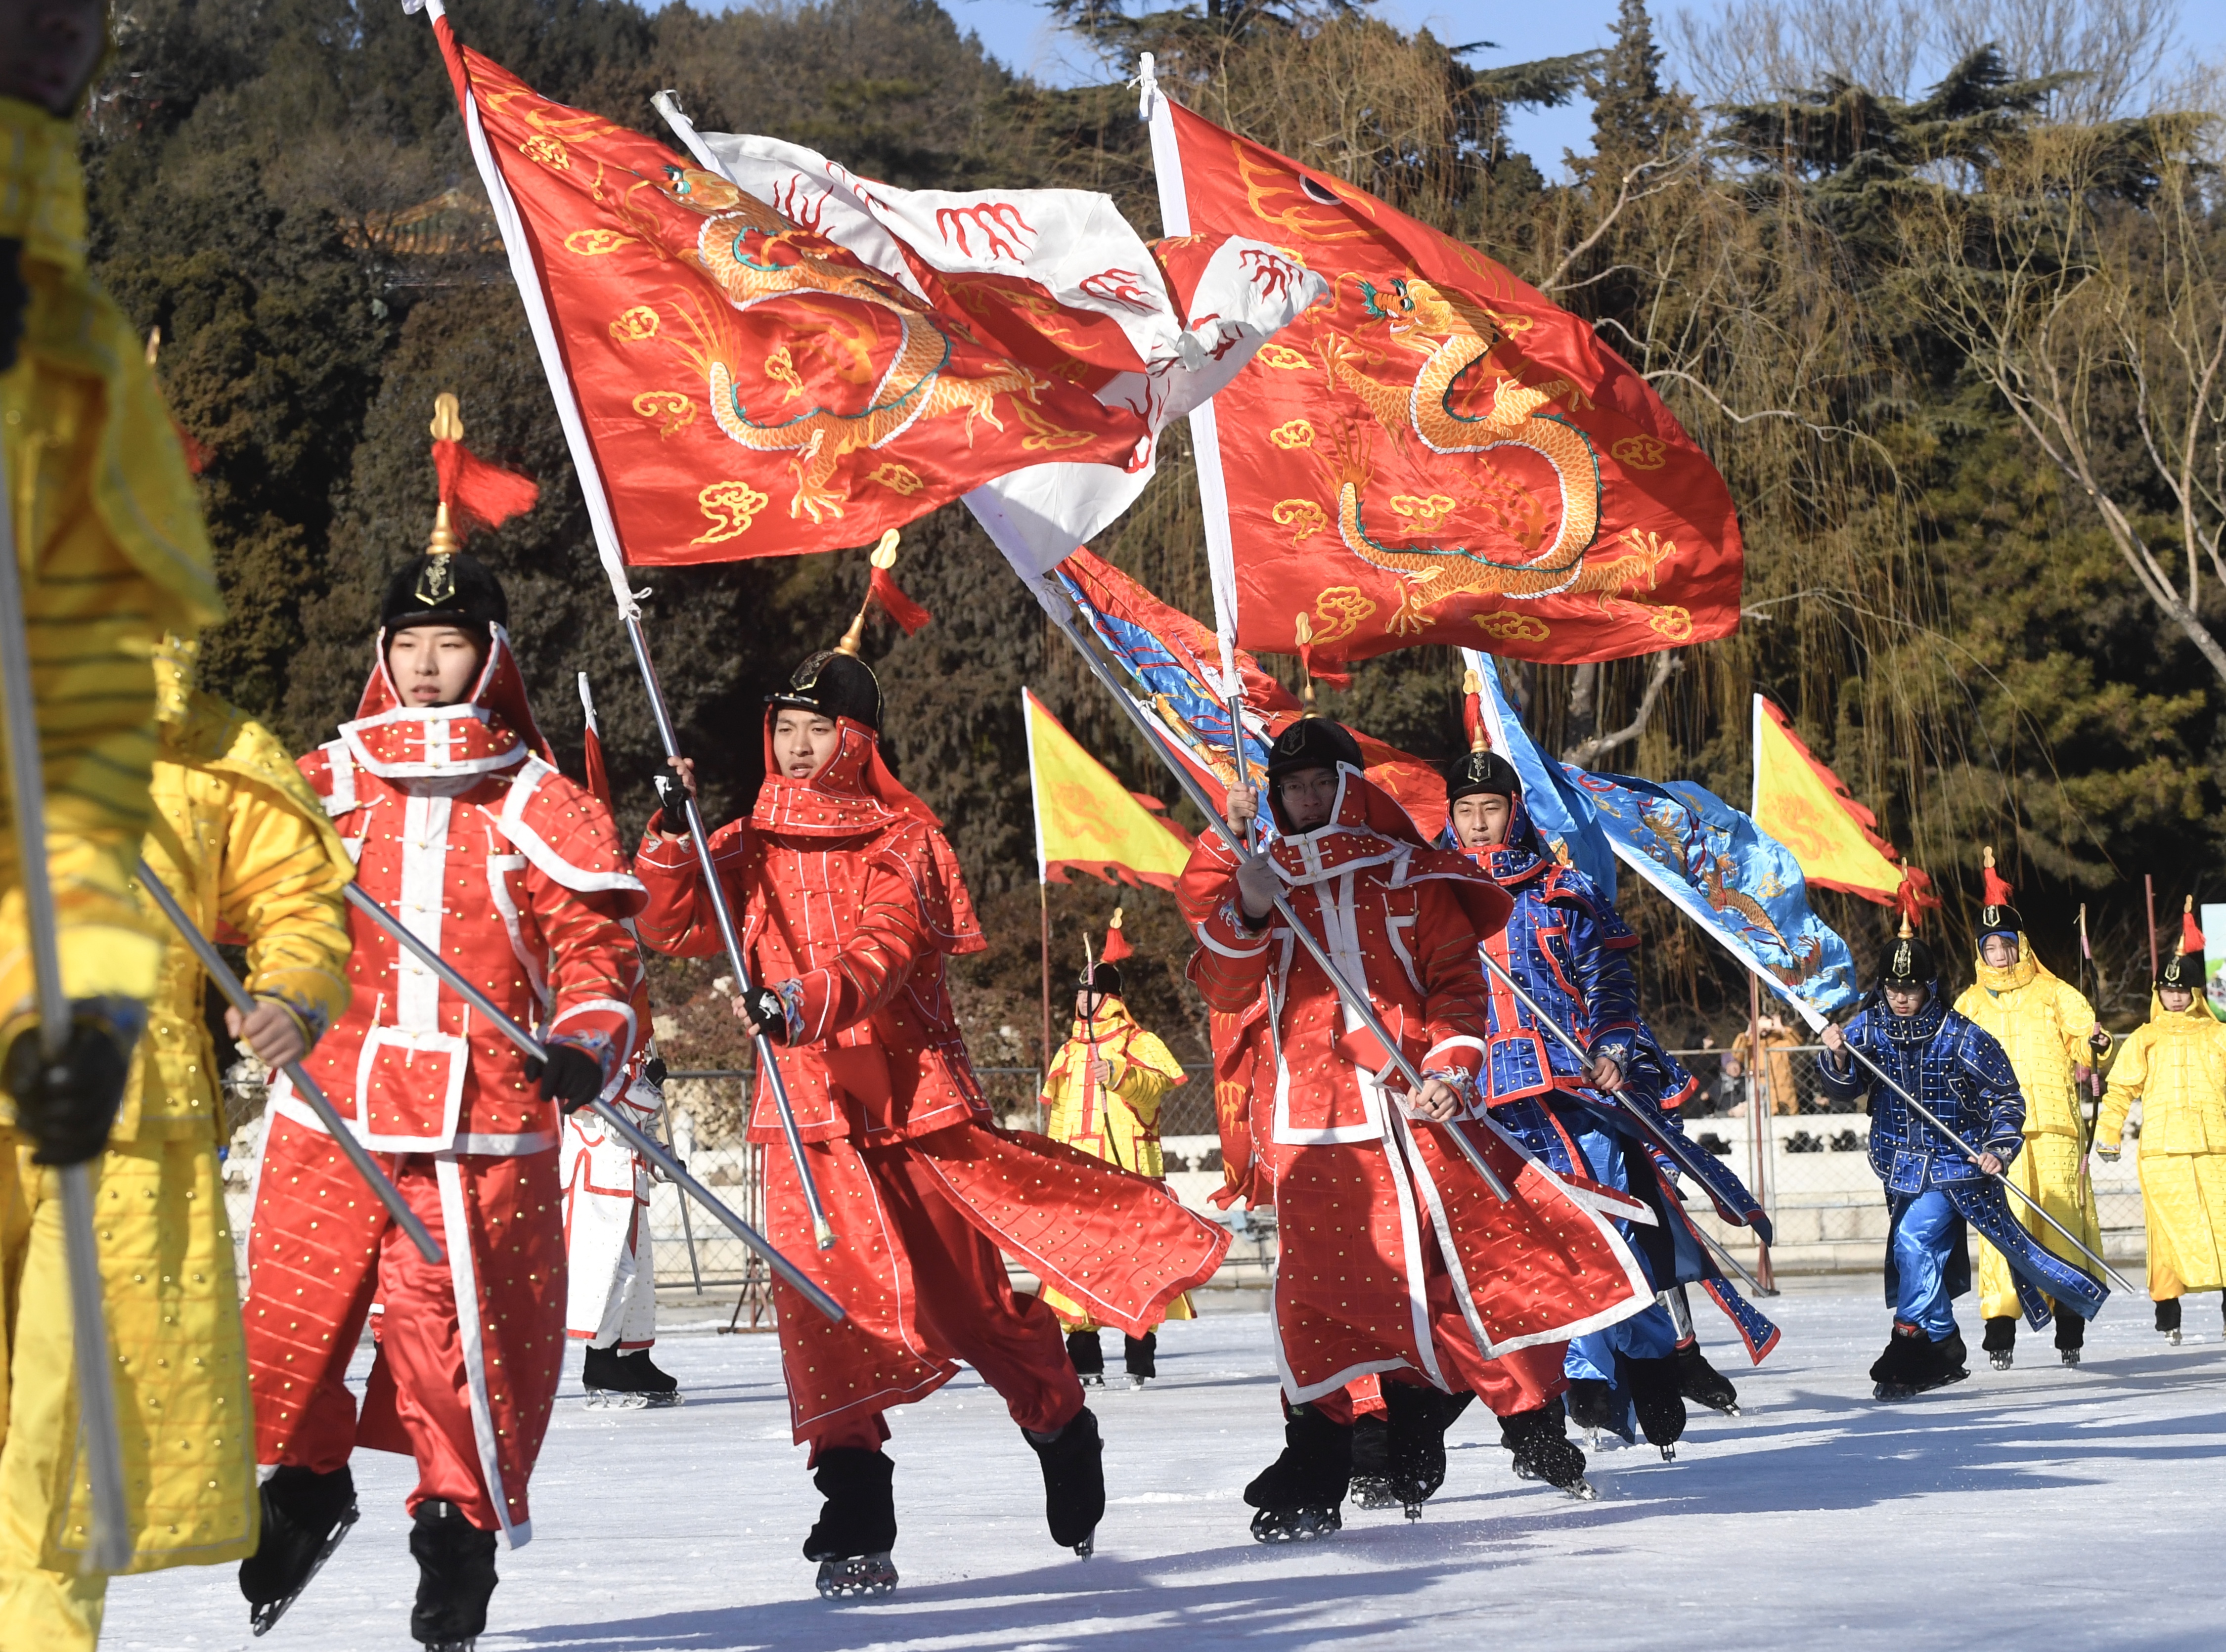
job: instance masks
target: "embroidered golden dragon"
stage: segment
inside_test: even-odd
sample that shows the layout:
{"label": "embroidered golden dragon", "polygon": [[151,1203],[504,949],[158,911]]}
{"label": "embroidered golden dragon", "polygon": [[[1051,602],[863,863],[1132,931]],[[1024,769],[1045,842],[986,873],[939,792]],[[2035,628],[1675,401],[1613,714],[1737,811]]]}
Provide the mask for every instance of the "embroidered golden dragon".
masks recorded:
{"label": "embroidered golden dragon", "polygon": [[[721,431],[742,447],[761,452],[792,452],[797,486],[789,514],[842,515],[845,496],[829,486],[842,460],[854,450],[882,447],[920,421],[957,413],[964,415],[970,444],[976,416],[1002,431],[993,402],[1000,392],[1034,402],[1047,384],[1016,365],[1000,366],[976,378],[948,372],[952,343],[922,302],[877,272],[831,262],[814,250],[819,238],[798,227],[723,177],[690,168],[671,167],[656,183],[669,200],[704,217],[693,258],[738,311],[796,295],[817,294],[874,305],[894,315],[900,330],[897,350],[875,378],[868,406],[853,413],[815,405],[791,414],[757,417],[744,405],[729,363],[713,358],[707,366],[709,406]],[[784,403],[805,388],[785,353],[778,353],[788,372],[776,375],[790,385]]]}
{"label": "embroidered golden dragon", "polygon": [[1371,536],[1363,518],[1362,491],[1368,479],[1364,456],[1349,448],[1339,468],[1339,527],[1345,543],[1360,559],[1400,575],[1409,582],[1401,609],[1415,616],[1447,597],[1463,592],[1529,598],[1561,594],[1577,583],[1600,524],[1601,489],[1598,461],[1588,438],[1567,421],[1539,410],[1571,388],[1565,379],[1528,387],[1510,376],[1496,383],[1490,411],[1479,417],[1454,412],[1451,401],[1461,378],[1499,342],[1502,331],[1485,311],[1417,277],[1394,281],[1388,294],[1363,281],[1362,294],[1369,315],[1386,321],[1391,336],[1426,358],[1410,385],[1386,385],[1359,370],[1351,344],[1333,345],[1326,361],[1333,381],[1357,393],[1389,435],[1410,434],[1439,454],[1482,454],[1503,446],[1522,447],[1543,457],[1557,476],[1561,501],[1559,525],[1541,550],[1517,557],[1459,546],[1386,545]]}

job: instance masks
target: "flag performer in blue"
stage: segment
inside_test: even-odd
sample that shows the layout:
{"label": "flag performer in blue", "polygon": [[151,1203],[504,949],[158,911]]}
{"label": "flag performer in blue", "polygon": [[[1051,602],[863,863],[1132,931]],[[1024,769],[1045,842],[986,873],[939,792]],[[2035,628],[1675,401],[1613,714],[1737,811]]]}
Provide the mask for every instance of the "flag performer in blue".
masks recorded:
{"label": "flag performer in blue", "polygon": [[[1572,1341],[1565,1363],[1570,1416],[1580,1426],[1632,1438],[1631,1419],[1668,1459],[1683,1434],[1689,1389],[1720,1411],[1735,1406],[1736,1392],[1704,1359],[1671,1306],[1671,1293],[1688,1281],[1704,1285],[1725,1308],[1758,1361],[1777,1343],[1778,1331],[1741,1298],[1714,1265],[1675,1191],[1674,1168],[1626,1114],[1587,1098],[1586,1091],[1648,1109],[1666,1129],[1681,1129],[1677,1109],[1695,1082],[1661,1045],[1641,1016],[1632,956],[1638,941],[1592,879],[1548,854],[1529,816],[1525,787],[1515,765],[1486,747],[1480,726],[1472,752],[1447,770],[1448,830],[1456,845],[1507,892],[1514,904],[1505,929],[1481,942],[1491,979],[1487,1058],[1479,1078],[1492,1116],[1558,1172],[1590,1177],[1644,1200],[1657,1218],[1652,1225],[1622,1224],[1658,1297],[1645,1312]],[[1574,1032],[1565,1042],[1548,1024]]]}
{"label": "flag performer in blue", "polygon": [[1828,1022],[1819,1031],[1828,1052],[1817,1063],[1823,1089],[1835,1101],[1865,1101],[1873,1121],[1867,1145],[1873,1167],[1886,1185],[1891,1225],[1884,1285],[1895,1317],[1889,1344],[1870,1369],[1877,1399],[1900,1400],[1965,1379],[1966,1349],[1953,1313],[1952,1299],[1971,1289],[1966,1225],[1992,1242],[2012,1267],[2028,1322],[2037,1329],[2050,1324],[2050,1305],[2091,1318],[2108,1294],[2102,1281],[2050,1253],[2016,1222],[2007,1201],[2004,1170],[2022,1149],[2025,1104],[2008,1058],[1994,1036],[1946,1006],[1932,953],[1904,918],[1901,935],[1888,951],[1878,983],[1846,1030]]}

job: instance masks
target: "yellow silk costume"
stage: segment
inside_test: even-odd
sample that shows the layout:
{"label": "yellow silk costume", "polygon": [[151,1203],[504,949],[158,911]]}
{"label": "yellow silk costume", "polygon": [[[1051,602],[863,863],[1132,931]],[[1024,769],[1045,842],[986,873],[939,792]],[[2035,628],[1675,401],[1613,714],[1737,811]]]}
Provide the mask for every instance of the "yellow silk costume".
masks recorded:
{"label": "yellow silk costume", "polygon": [[[46,790],[48,874],[57,903],[64,987],[72,997],[151,998],[163,956],[161,920],[141,912],[127,885],[151,815],[149,775],[157,753],[153,653],[165,631],[191,637],[221,612],[192,477],[131,325],[85,274],[85,196],[73,124],[20,101],[0,98],[0,237],[22,241],[21,275],[30,293],[16,364],[0,377],[0,446],[24,604]],[[32,1145],[15,1131],[12,1103],[0,1099],[0,1322],[7,1352],[0,1369],[0,1646],[65,1652],[95,1642],[105,1581],[51,1565],[46,1526],[75,1474],[76,1399],[57,1174],[31,1163]],[[0,1048],[29,1024],[32,985],[14,823],[0,797]],[[62,1536],[78,1549],[86,1537],[73,1527]]]}
{"label": "yellow silk costume", "polygon": [[[2093,1060],[2086,1041],[2096,1022],[2092,1007],[2081,993],[2043,967],[2020,934],[2017,963],[2003,969],[1977,960],[1977,982],[1960,995],[1953,1007],[1995,1038],[2008,1056],[2025,1101],[2024,1148],[2007,1170],[2007,1176],[2099,1255],[2102,1244],[2092,1190],[2082,1176],[2085,1133],[2074,1069]],[[1979,1240],[1979,1288],[1984,1318],[2014,1318],[2020,1313],[2012,1270],[1999,1249]],[[2018,1220],[2052,1253],[2077,1265],[2089,1266],[2063,1238],[2014,1199]]]}
{"label": "yellow silk costume", "polygon": [[2146,1229],[2148,1287],[2153,1300],[2166,1300],[2192,1292],[2226,1288],[2226,1029],[2197,998],[2185,1012],[2166,1012],[2153,996],[2151,1020],[2126,1039],[2112,1068],[2096,1136],[2098,1149],[2118,1149],[2128,1110],[2136,1099],[2143,1105],[2138,1164]]}
{"label": "yellow silk costume", "polygon": [[[1160,1180],[1166,1173],[1157,1122],[1166,1094],[1188,1080],[1180,1065],[1158,1037],[1136,1024],[1120,999],[1107,996],[1091,1019],[1075,1018],[1071,1036],[1050,1064],[1041,1097],[1047,1109],[1046,1132],[1052,1138],[1124,1170]],[[1094,1330],[1097,1325],[1078,1305],[1047,1286],[1042,1294],[1068,1331]],[[1180,1319],[1195,1317],[1187,1292],[1169,1303],[1165,1318]],[[1110,1083],[1099,1084],[1085,1071],[1091,1058],[1103,1058],[1112,1065]]]}

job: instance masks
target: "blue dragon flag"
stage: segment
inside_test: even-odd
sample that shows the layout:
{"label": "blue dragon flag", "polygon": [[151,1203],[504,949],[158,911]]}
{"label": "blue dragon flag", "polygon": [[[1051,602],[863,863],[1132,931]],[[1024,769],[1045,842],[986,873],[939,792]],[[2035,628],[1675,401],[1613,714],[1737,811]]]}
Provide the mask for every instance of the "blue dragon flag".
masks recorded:
{"label": "blue dragon flag", "polygon": [[1562,766],[1591,802],[1596,824],[1619,858],[1782,994],[1828,1015],[1854,1002],[1860,996],[1852,953],[1846,942],[1816,917],[1808,903],[1804,880],[1790,852],[1741,813],[1701,786],[1686,782],[1659,783],[1622,775],[1592,773]]}
{"label": "blue dragon flag", "polygon": [[1478,713],[1493,750],[1513,764],[1522,778],[1526,810],[1549,851],[1560,861],[1586,874],[1606,901],[1615,900],[1617,876],[1615,854],[1596,819],[1595,805],[1579,783],[1584,774],[1545,754],[1529,734],[1507,697],[1492,656],[1463,648],[1463,665],[1479,678]]}
{"label": "blue dragon flag", "polygon": [[1514,764],[1523,781],[1525,806],[1555,857],[1583,872],[1612,901],[1618,858],[1670,899],[1737,958],[1788,998],[1830,1014],[1859,997],[1851,950],[1809,909],[1804,880],[1791,854],[1747,816],[1698,785],[1591,772],[1548,756],[1522,727],[1490,655],[1463,649],[1464,664],[1480,681],[1477,710],[1494,749]]}

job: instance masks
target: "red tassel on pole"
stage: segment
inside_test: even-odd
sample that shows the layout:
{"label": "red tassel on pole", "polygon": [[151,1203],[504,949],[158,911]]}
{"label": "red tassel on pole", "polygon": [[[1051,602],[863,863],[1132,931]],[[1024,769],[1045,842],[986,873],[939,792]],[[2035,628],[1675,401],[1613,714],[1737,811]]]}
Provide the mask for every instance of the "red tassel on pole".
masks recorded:
{"label": "red tassel on pole", "polygon": [[930,612],[910,598],[899,588],[887,568],[876,564],[872,568],[869,584],[869,598],[880,605],[906,636],[913,635],[933,618]]}
{"label": "red tassel on pole", "polygon": [[1116,907],[1108,929],[1100,956],[1101,962],[1115,963],[1133,955],[1133,949],[1127,941],[1122,927],[1123,909]]}

